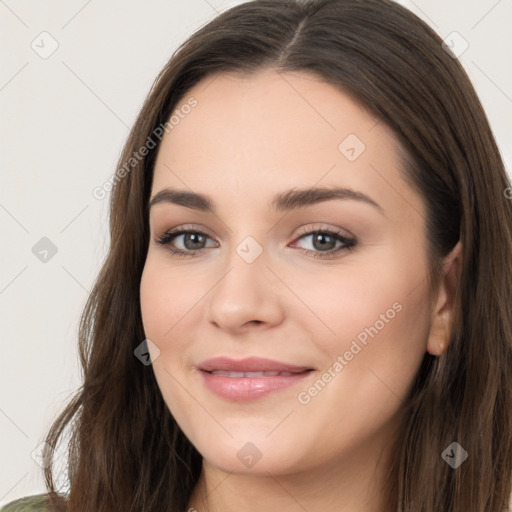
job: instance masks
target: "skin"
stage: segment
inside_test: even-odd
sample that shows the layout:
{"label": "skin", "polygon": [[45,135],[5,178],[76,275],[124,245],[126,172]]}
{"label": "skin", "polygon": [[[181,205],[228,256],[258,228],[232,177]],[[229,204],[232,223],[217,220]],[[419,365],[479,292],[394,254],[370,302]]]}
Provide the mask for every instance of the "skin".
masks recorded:
{"label": "skin", "polygon": [[[154,373],[164,399],[181,428],[204,458],[201,477],[188,506],[199,511],[269,510],[298,511],[387,512],[381,486],[401,408],[426,351],[440,356],[446,348],[453,314],[453,292],[460,265],[460,243],[446,259],[441,285],[430,302],[426,277],[427,271],[424,200],[403,180],[398,141],[390,130],[342,92],[308,72],[278,74],[272,69],[249,76],[221,74],[200,83],[187,93],[180,106],[193,96],[199,104],[163,137],[155,167],[151,197],[167,186],[209,195],[216,204],[216,215],[165,202],[154,205],[150,211],[151,238],[140,286],[144,332],[158,350],[152,349]],[[212,394],[203,384],[196,364],[220,354],[237,359],[253,355],[316,368],[304,382],[252,402],[232,402]],[[287,212],[274,212],[268,207],[274,195],[291,188],[343,186],[370,196],[383,210],[354,199],[334,199]],[[309,389],[351,346],[353,340],[397,303],[402,307],[354,357],[306,404],[298,402],[298,394]],[[181,258],[155,242],[160,235],[183,224],[208,235],[198,253]],[[329,248],[314,243],[314,236],[301,234],[323,227],[357,239],[355,248],[320,257]],[[355,134],[367,148],[352,162],[338,148],[349,134]],[[248,235],[256,240],[263,252],[250,264],[235,251]],[[236,454],[249,441],[261,452],[261,460],[247,468]],[[169,245],[190,252],[198,242],[180,235]]]}

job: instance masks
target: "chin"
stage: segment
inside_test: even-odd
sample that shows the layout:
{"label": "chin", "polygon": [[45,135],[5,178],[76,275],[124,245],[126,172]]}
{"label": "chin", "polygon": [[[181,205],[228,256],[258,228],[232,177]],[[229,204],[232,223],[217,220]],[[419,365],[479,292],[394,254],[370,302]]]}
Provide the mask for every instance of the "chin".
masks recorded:
{"label": "chin", "polygon": [[268,473],[275,474],[281,474],[294,471],[300,463],[300,457],[296,450],[301,441],[288,437],[289,442],[285,443],[277,439],[272,440],[264,434],[257,436],[246,435],[238,436],[233,431],[234,437],[228,439],[225,435],[222,443],[218,438],[214,441],[204,439],[194,444],[203,457],[209,464],[218,468],[225,472],[243,475],[268,476]]}

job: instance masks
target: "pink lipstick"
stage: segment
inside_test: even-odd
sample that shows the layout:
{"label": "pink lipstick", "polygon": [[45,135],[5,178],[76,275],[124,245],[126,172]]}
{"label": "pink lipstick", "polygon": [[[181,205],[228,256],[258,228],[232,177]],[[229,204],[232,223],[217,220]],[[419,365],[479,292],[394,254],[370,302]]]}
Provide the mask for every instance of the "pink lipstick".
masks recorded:
{"label": "pink lipstick", "polygon": [[231,401],[250,401],[267,396],[271,393],[299,384],[315,369],[311,367],[301,366],[263,358],[253,357],[237,360],[226,357],[216,357],[202,362],[198,366],[207,388],[214,394]]}

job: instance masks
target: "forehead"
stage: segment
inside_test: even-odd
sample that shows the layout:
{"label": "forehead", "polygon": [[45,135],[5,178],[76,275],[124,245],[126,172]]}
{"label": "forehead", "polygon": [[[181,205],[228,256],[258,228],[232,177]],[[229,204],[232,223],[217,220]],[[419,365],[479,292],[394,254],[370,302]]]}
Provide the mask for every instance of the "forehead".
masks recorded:
{"label": "forehead", "polygon": [[[209,76],[187,92],[175,109],[173,121],[163,138],[155,166],[152,195],[163,187],[189,188],[227,199],[232,193],[257,195],[264,200],[281,190],[315,186],[346,186],[374,196],[384,208],[394,209],[397,215],[411,214],[411,208],[418,214],[422,209],[422,201],[402,178],[401,146],[391,130],[349,96],[336,87],[309,73],[278,73],[273,70],[265,70],[252,75],[225,73]],[[194,108],[184,107],[194,101]]]}

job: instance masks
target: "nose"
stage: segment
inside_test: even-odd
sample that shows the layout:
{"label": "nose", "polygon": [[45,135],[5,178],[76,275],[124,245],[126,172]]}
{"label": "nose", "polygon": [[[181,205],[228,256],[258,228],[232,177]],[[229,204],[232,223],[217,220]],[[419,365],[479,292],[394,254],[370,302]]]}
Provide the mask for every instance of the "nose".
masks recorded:
{"label": "nose", "polygon": [[233,334],[239,333],[251,329],[263,329],[280,324],[284,320],[283,287],[275,275],[277,273],[275,269],[270,270],[267,266],[269,262],[265,255],[265,251],[254,261],[249,263],[242,258],[234,250],[225,263],[224,270],[207,296],[207,320],[219,328]]}

